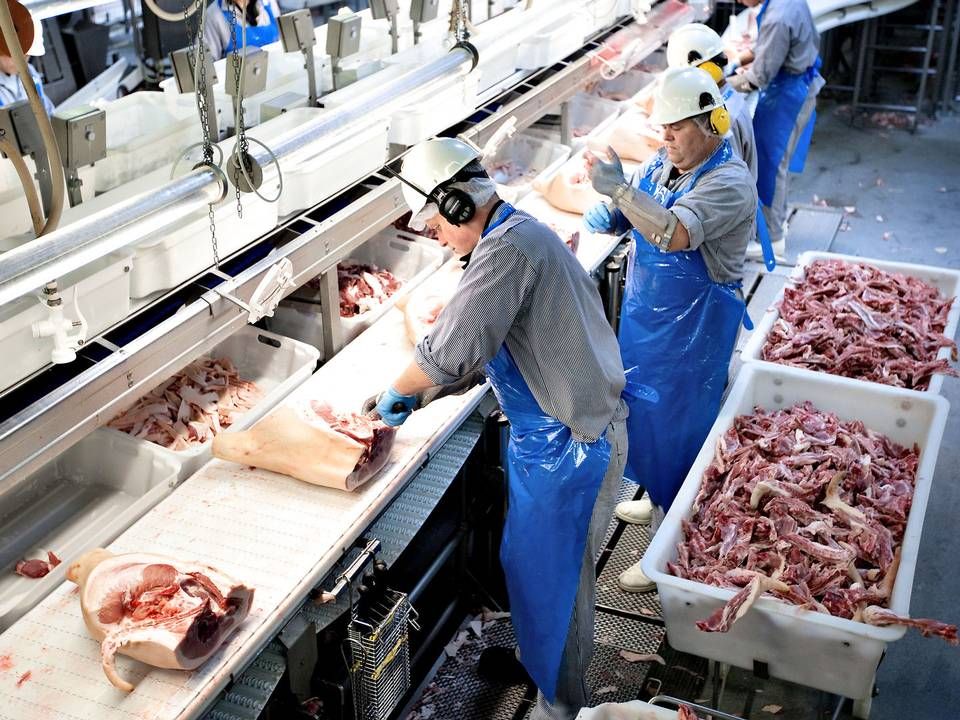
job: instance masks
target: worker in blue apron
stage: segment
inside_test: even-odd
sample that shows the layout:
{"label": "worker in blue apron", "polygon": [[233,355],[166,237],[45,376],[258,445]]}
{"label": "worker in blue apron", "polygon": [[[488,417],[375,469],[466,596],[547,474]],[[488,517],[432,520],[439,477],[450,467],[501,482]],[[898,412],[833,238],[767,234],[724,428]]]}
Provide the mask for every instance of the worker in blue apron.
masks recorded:
{"label": "worker in blue apron", "polygon": [[215,0],[207,7],[204,30],[204,42],[213,60],[221,59],[243,45],[243,17],[246,16],[246,47],[261,47],[279,41],[279,29],[277,18],[280,13],[275,0]]}
{"label": "worker in blue apron", "polygon": [[[757,146],[758,163],[757,184],[759,197],[770,238],[776,254],[782,256],[785,252],[785,228],[789,174],[802,172],[814,128],[816,97],[826,81],[820,76],[819,35],[806,0],[765,0],[758,16],[758,38],[751,63],[729,78],[729,85],[741,92],[761,91],[753,122]],[[761,249],[753,245],[748,251],[749,256],[759,256]],[[738,0],[749,7],[756,6],[761,0]]]}
{"label": "worker in blue apron", "polygon": [[[696,67],[668,68],[655,89],[652,122],[663,127],[665,144],[630,184],[624,179],[622,167],[611,149],[612,162],[591,158],[590,174],[594,189],[613,200],[588,211],[587,225],[614,231],[634,228],[620,319],[619,339],[626,375],[636,372],[659,394],[659,403],[630,404],[627,477],[644,486],[654,506],[653,531],[673,501],[718,413],[739,326],[747,320],[740,286],[746,248],[755,235],[756,188],[750,172],[726,138],[730,123],[717,85],[708,73]],[[654,589],[638,564],[621,574],[619,584],[624,591],[639,592]]]}
{"label": "worker in blue apron", "polygon": [[[667,48],[668,67],[698,67],[708,72],[718,84],[724,104],[731,119],[731,145],[747,165],[756,180],[758,171],[757,145],[753,127],[753,119],[743,94],[738,92],[727,82],[726,75],[728,61],[721,36],[710,27],[699,23],[692,23],[681,27],[669,36]],[[777,266],[771,238],[761,209],[757,209],[757,237],[766,269],[771,271]]]}
{"label": "worker in blue apron", "polygon": [[585,676],[593,650],[595,583],[594,560],[610,518],[626,460],[626,405],[620,397],[625,381],[615,334],[609,325],[595,284],[571,251],[550,228],[496,197],[496,186],[479,163],[479,151],[455,138],[439,138],[416,145],[405,157],[399,177],[414,229],[425,225],[436,231],[441,244],[470,259],[454,294],[427,336],[416,344],[413,361],[378,398],[373,411],[390,425],[399,425],[418,407],[420,394],[432,386],[445,386],[483,368],[511,428],[505,463],[508,503],[500,555],[505,576],[520,661],[540,690],[534,720],[572,720],[589,699]]}

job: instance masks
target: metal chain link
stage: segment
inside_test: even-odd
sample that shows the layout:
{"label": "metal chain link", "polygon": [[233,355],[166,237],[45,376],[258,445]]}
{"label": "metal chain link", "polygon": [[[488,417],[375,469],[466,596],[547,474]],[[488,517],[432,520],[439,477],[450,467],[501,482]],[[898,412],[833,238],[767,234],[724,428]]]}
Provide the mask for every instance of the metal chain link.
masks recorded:
{"label": "metal chain link", "polygon": [[234,48],[231,59],[236,81],[235,88],[235,95],[237,106],[237,123],[234,152],[237,160],[237,166],[234,172],[234,183],[238,217],[242,219],[243,211],[241,200],[241,192],[239,188],[241,174],[240,163],[246,164],[247,155],[249,148],[249,144],[247,140],[244,118],[243,98],[240,91],[241,79],[241,62],[236,13],[232,8],[230,13],[231,27],[231,34]]}
{"label": "metal chain link", "polygon": [[[209,132],[208,117],[209,109],[207,105],[206,47],[200,34],[201,28],[200,16],[204,9],[199,5],[205,0],[196,0],[197,11],[192,14],[196,19],[195,23],[190,21],[189,2],[184,4],[184,22],[192,39],[191,54],[199,60],[195,80],[195,92],[201,125],[202,139],[203,162],[212,166],[214,157],[213,142]],[[212,202],[208,207],[208,219],[214,263],[216,267],[220,266],[214,209]]]}

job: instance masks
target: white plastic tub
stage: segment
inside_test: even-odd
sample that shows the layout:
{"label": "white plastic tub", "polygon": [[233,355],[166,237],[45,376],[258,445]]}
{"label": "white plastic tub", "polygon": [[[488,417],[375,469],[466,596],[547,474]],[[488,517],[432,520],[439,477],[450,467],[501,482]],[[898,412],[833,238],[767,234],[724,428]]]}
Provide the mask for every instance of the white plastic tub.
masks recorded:
{"label": "white plastic tub", "polygon": [[572,53],[580,49],[587,28],[581,23],[566,17],[540,31],[523,39],[519,45],[516,63],[519,70],[534,70],[553,65]]}
{"label": "white plastic tub", "polygon": [[191,143],[200,141],[202,133],[192,94],[179,97],[160,92],[138,92],[101,105],[106,113],[106,157],[96,164],[96,192],[103,193],[157,168],[171,163]]}
{"label": "white plastic tub", "polygon": [[[313,373],[319,354],[316,349],[301,342],[250,326],[246,326],[213,348],[206,356],[214,358],[228,357],[237,368],[242,379],[255,382],[263,393],[262,399],[249,411],[238,418],[226,432],[248,428],[270,411]],[[212,439],[183,451],[174,451],[104,426],[93,434],[109,436],[119,445],[133,447],[149,446],[160,455],[179,465],[179,479],[184,479],[192,474],[211,458]]]}
{"label": "white plastic tub", "polygon": [[651,705],[640,700],[636,700],[628,703],[607,703],[591,708],[583,708],[577,716],[575,720],[677,720],[677,711]]}
{"label": "white plastic tub", "polygon": [[581,92],[571,98],[568,109],[572,148],[575,152],[585,146],[589,138],[602,134],[615,122],[620,112],[621,107],[620,103]]}
{"label": "white plastic tub", "polygon": [[[791,276],[792,282],[796,283],[804,277],[805,267],[818,260],[840,260],[853,263],[864,263],[889,272],[894,272],[917,278],[935,287],[947,298],[956,297],[949,313],[944,334],[949,337],[955,337],[960,317],[960,271],[921,265],[877,260],[869,258],[823,252],[806,252],[800,255]],[[781,366],[761,359],[761,351],[771,330],[780,316],[777,307],[784,296],[781,290],[769,309],[762,317],[741,351],[741,360],[746,363]],[[944,380],[944,374],[934,374],[926,391],[908,391],[939,394]],[[949,359],[951,350],[943,347],[937,357]],[[871,386],[884,385],[857,378],[856,382],[865,383]],[[803,368],[802,372],[818,375],[825,374]]]}
{"label": "white plastic tub", "polygon": [[904,636],[904,627],[876,627],[799,608],[764,596],[726,633],[707,633],[697,630],[695,622],[707,617],[733,596],[733,592],[669,575],[665,565],[676,558],[682,518],[690,518],[692,505],[700,487],[702,475],[713,459],[718,437],[731,426],[736,415],[753,413],[754,406],[773,411],[807,400],[820,410],[836,413],[842,421],[861,420],[872,429],[907,447],[917,443],[921,451],[912,506],[902,546],[902,559],[888,607],[897,614],[909,615],[911,594],[926,507],[949,406],[943,398],[826,375],[818,375],[786,367],[752,365],[744,366],[667,516],[643,558],[642,570],[657,583],[670,645],[675,649],[750,669],[755,661],[767,662],[771,676],[855,699],[870,697],[875,671],[887,644]]}
{"label": "white plastic tub", "polygon": [[534,180],[539,177],[554,174],[571,155],[571,150],[568,146],[520,133],[511,138],[500,147],[494,157],[484,163],[487,170],[496,178],[494,168],[501,163],[510,162],[521,175],[509,183],[498,183],[498,193],[501,198],[510,203],[515,203],[531,191]]}
{"label": "white plastic tub", "polygon": [[[33,238],[33,226],[23,188],[12,162],[0,157],[0,217],[3,221],[0,225],[0,239],[28,233]],[[81,181],[81,196],[83,201],[87,201],[94,197],[96,181],[97,166],[85,166],[78,169],[78,176]],[[23,158],[32,179],[35,175],[35,165],[32,158],[28,156]],[[33,184],[39,194],[39,187],[34,179]]]}
{"label": "white plastic tub", "polygon": [[[179,464],[147,444],[129,445],[108,434],[94,433],[79,442],[0,497],[0,536],[4,539],[0,552],[0,633],[33,607],[63,581],[70,562],[87,550],[107,545],[170,492],[177,482]],[[12,571],[16,562],[26,557],[46,557],[46,550],[52,550],[63,562],[42,579],[21,578]]]}
{"label": "white plastic tub", "polygon": [[413,145],[459,122],[474,112],[477,105],[478,75],[471,73],[440,79],[428,85],[424,93],[420,94],[413,102],[392,114],[391,119],[389,137],[391,143],[408,146]]}
{"label": "white plastic tub", "polygon": [[[374,310],[349,318],[340,318],[344,341],[351,341],[392,308],[400,298],[418,286],[440,266],[444,259],[443,253],[435,241],[427,239],[415,239],[392,228],[387,228],[353,252],[349,261],[371,264],[390,271],[403,282],[402,287],[384,303]],[[282,302],[269,322],[269,326],[272,330],[298,339],[317,348],[322,347],[322,323],[319,300],[315,292],[306,287]]]}
{"label": "white plastic tub", "polygon": [[632,105],[639,94],[649,92],[656,80],[656,75],[640,70],[628,70],[617,77],[609,80],[601,80],[590,88],[590,94],[604,99],[619,103],[624,107]]}
{"label": "white plastic tub", "polygon": [[[59,291],[64,305],[66,317],[75,318],[75,296],[81,313],[88,323],[88,340],[127,317],[130,308],[129,293],[131,270],[131,257],[129,253],[116,253],[97,260],[61,279],[59,283]],[[33,338],[32,323],[49,319],[49,311],[39,298],[39,291],[21,297],[0,307],[0,345],[4,350],[4,360],[0,365],[0,390],[15,384],[51,362],[52,338]]]}

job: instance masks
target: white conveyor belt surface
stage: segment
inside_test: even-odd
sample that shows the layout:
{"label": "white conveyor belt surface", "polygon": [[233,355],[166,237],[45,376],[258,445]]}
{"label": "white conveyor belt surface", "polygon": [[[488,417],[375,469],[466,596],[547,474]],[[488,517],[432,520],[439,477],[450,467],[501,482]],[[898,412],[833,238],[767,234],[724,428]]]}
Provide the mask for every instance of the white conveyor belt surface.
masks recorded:
{"label": "white conveyor belt surface", "polygon": [[[99,645],[86,634],[75,586],[67,581],[0,637],[0,720],[167,720],[195,717],[217,698],[219,693],[282,628],[310,592],[404,486],[477,405],[489,386],[483,385],[462,396],[444,398],[413,414],[398,432],[389,464],[369,483],[353,493],[317,487],[275,473],[214,460],[200,470],[108,547],[114,552],[148,552],[204,561],[256,589],[252,614],[215,656],[193,673],[155,669],[118,655],[118,671],[137,686],[129,696],[110,685],[100,668]],[[365,399],[384,389],[413,357],[401,311],[393,309],[334,357],[281,404],[299,404],[321,399],[337,410],[358,411]],[[582,247],[578,258],[589,272],[598,267],[619,241],[615,236],[589,236],[589,249]],[[545,207],[532,208],[540,219],[550,220]],[[424,288],[438,279],[433,276],[423,283]]]}
{"label": "white conveyor belt surface", "polygon": [[[153,669],[119,655],[117,660],[120,673],[138,686],[129,696],[111,686],[100,668],[99,645],[89,637],[83,624],[76,587],[66,582],[0,637],[0,717],[4,720],[155,720],[196,716],[278,631],[341,555],[388,504],[427,459],[429,451],[439,446],[473,409],[486,390],[479,387],[465,396],[441,399],[414,415],[399,431],[389,465],[355,494],[320,488],[281,475],[218,461],[211,461],[108,547],[115,552],[149,552],[205,561],[255,588],[254,606],[248,619],[212,659],[194,673]],[[365,398],[384,389],[413,355],[400,311],[394,310],[330,361],[287,399],[288,404],[322,399],[337,409],[358,410]]]}

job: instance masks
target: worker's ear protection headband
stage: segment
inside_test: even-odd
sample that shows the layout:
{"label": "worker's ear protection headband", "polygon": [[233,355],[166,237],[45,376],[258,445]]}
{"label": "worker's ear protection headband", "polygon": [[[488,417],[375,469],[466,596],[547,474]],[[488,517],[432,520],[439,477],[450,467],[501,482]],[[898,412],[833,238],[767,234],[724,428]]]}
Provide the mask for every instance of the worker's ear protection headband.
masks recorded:
{"label": "worker's ear protection headband", "polygon": [[[716,134],[722,136],[729,132],[731,125],[730,115],[723,104],[711,110],[709,118],[711,130]],[[713,98],[710,93],[705,92],[700,95],[699,102],[701,109],[713,103]]]}
{"label": "worker's ear protection headband", "polygon": [[428,202],[434,202],[438,207],[440,215],[451,224],[457,226],[470,222],[476,214],[476,207],[469,194],[457,188],[450,187],[454,182],[458,182],[473,178],[480,178],[487,177],[486,172],[476,171],[461,171],[450,180],[436,187],[433,191],[428,193],[407,180],[390,168],[385,168],[385,171],[427,198]]}

